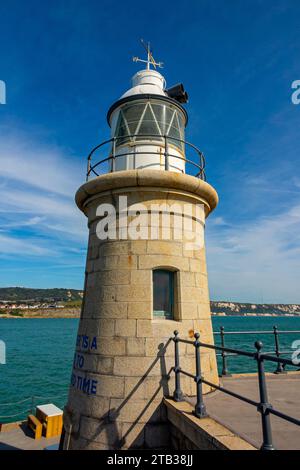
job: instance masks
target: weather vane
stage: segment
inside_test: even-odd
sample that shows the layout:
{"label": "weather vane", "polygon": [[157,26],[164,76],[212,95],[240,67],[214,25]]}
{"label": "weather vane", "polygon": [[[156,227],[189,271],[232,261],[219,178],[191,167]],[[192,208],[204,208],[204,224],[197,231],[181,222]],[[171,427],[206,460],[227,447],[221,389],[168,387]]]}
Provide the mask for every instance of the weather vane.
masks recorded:
{"label": "weather vane", "polygon": [[147,64],[147,70],[150,70],[150,65],[152,65],[156,70],[156,67],[162,68],[163,66],[163,62],[156,62],[153,57],[150,47],[150,42],[149,42],[146,44],[142,38],[141,41],[141,42],[143,46],[147,53],[147,60],[141,59],[138,57],[133,57],[133,61],[136,62],[142,62]]}

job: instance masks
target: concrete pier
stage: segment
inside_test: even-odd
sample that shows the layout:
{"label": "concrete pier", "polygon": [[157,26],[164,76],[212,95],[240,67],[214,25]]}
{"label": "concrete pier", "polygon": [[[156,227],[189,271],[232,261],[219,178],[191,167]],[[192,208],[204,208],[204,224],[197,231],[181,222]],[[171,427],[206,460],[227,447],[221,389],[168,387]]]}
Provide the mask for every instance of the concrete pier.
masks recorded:
{"label": "concrete pier", "polygon": [[[261,418],[254,406],[250,405],[219,391],[215,391],[205,397],[205,404],[210,417],[222,424],[257,448],[260,448],[262,441]],[[271,374],[266,374],[268,392],[269,400],[275,409],[295,418],[300,419],[299,391],[300,383],[300,372],[289,372],[291,373],[281,375]],[[278,450],[300,450],[300,430],[298,426],[280,418],[271,415],[271,421],[274,447]],[[242,374],[229,377],[223,377],[221,381],[223,387],[254,400],[259,401],[258,381],[257,374]],[[191,402],[195,402],[194,398]]]}
{"label": "concrete pier", "polygon": [[0,433],[0,451],[5,450],[43,450],[47,447],[57,445],[59,444],[60,436],[49,438],[42,437],[39,439],[34,439],[32,431],[27,427],[26,421],[18,423],[13,423],[10,425],[4,425],[4,429]]}

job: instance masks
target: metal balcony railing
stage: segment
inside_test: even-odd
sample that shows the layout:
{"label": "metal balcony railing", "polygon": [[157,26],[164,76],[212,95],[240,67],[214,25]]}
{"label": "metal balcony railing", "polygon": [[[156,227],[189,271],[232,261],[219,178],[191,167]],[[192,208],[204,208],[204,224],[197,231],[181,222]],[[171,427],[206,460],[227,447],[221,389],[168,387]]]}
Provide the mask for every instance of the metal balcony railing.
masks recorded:
{"label": "metal balcony railing", "polygon": [[[180,160],[193,169],[193,171],[186,171],[186,173],[206,181],[205,170],[205,158],[202,152],[194,145],[184,140],[172,137],[155,134],[133,134],[119,137],[114,137],[101,143],[92,149],[87,158],[87,165],[86,182],[90,179],[91,175],[95,176],[99,176],[100,174],[99,170],[106,164],[106,168],[101,174],[115,171],[115,164],[117,159],[125,156],[152,155],[158,156],[157,152],[151,151],[136,151],[135,148],[142,145],[162,145],[164,160],[164,171],[170,171],[170,157]],[[193,151],[193,159],[186,158],[172,153],[172,143],[179,143],[184,145],[187,147],[187,151]],[[98,150],[103,150],[105,145],[110,145],[109,156],[101,159],[93,163],[94,155]],[[130,143],[130,147],[133,149],[132,152],[117,153],[117,148],[120,147],[121,143],[124,139],[128,139]],[[136,141],[135,138],[140,139],[144,137],[145,141]],[[148,139],[152,139],[150,143]]]}
{"label": "metal balcony railing", "polygon": [[[277,364],[297,366],[290,360],[275,356],[271,356],[262,352],[263,343],[259,341],[255,342],[256,352],[251,352],[209,344],[200,342],[200,333],[194,333],[195,341],[180,339],[178,331],[174,331],[174,337],[170,338],[174,341],[175,349],[175,358],[173,370],[175,374],[175,389],[173,397],[175,401],[183,401],[184,397],[181,390],[180,379],[181,374],[192,378],[196,384],[196,401],[194,413],[198,418],[208,417],[203,397],[202,384],[206,384],[212,388],[254,406],[261,415],[261,420],[263,440],[261,450],[274,450],[270,417],[271,414],[296,425],[300,427],[300,420],[281,412],[273,407],[268,399],[268,395],[265,374],[265,361],[269,361]],[[225,353],[229,353],[250,358],[255,360],[257,365],[257,373],[259,389],[259,401],[255,401],[247,397],[215,384],[203,378],[201,370],[200,351],[202,347]],[[179,342],[194,346],[195,350],[195,367],[196,373],[195,375],[183,370],[180,366]]]}

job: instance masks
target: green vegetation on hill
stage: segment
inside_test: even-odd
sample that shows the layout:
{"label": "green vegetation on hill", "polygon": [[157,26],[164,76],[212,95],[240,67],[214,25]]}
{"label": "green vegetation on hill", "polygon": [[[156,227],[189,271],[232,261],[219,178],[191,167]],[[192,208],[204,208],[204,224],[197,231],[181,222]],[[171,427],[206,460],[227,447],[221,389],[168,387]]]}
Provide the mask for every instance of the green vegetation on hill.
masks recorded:
{"label": "green vegetation on hill", "polygon": [[82,297],[82,291],[74,289],[52,288],[54,289],[40,289],[17,287],[7,287],[3,288],[0,288],[0,300],[9,301],[13,301],[18,302],[23,301],[27,302],[31,301],[40,302],[44,302],[71,301],[81,301]]}
{"label": "green vegetation on hill", "polygon": [[65,307],[68,308],[80,308],[82,303],[82,299],[79,300],[69,301],[64,304]]}

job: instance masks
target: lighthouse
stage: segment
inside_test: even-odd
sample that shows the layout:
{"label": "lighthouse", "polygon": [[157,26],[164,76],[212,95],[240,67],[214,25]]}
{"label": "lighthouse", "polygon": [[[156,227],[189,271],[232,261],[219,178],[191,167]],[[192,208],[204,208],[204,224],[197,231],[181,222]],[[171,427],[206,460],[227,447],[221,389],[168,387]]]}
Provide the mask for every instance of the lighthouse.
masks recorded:
{"label": "lighthouse", "polygon": [[[160,71],[162,64],[155,61],[148,45],[145,59],[134,58],[135,62],[145,64],[145,68],[133,74],[131,86],[108,110],[107,119],[112,135],[93,149],[88,158],[86,181],[76,192],[76,204],[87,218],[89,237],[85,272],[84,293],[75,351],[68,401],[64,411],[63,449],[103,449],[168,448],[170,435],[163,399],[174,395],[174,345],[170,338],[176,329],[182,338],[189,339],[198,331],[204,343],[213,343],[204,237],[206,219],[217,205],[218,197],[214,188],[206,182],[203,155],[194,144],[188,143],[185,138],[188,116],[185,106],[188,96],[182,84],[169,87]],[[218,383],[217,365],[214,351],[207,348],[201,354],[202,375],[211,383]],[[194,349],[180,343],[181,368],[194,374]],[[181,397],[175,396],[177,400],[194,394],[194,382],[189,376],[182,376]],[[210,388],[206,386],[203,393],[210,393]]]}

